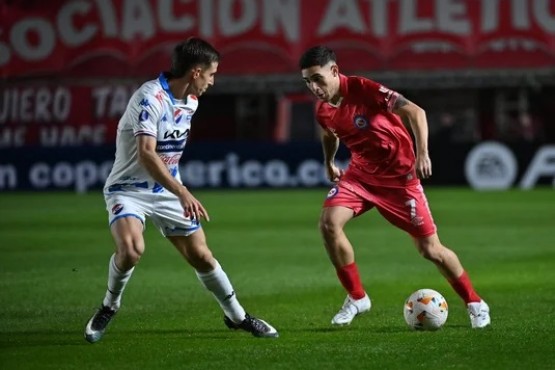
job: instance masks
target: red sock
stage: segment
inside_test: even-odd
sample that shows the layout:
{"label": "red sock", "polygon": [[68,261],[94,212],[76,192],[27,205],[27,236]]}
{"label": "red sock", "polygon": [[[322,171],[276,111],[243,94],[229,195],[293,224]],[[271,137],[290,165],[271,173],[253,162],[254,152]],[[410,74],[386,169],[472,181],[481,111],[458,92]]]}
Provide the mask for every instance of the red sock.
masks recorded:
{"label": "red sock", "polygon": [[463,299],[466,304],[473,302],[480,302],[481,300],[480,296],[476,293],[471,282],[469,277],[466,271],[463,271],[462,275],[458,279],[449,281],[451,285],[458,295]]}
{"label": "red sock", "polygon": [[352,263],[336,269],[337,275],[343,286],[350,296],[354,299],[360,299],[365,296],[365,292],[361,282],[358,270],[356,263]]}

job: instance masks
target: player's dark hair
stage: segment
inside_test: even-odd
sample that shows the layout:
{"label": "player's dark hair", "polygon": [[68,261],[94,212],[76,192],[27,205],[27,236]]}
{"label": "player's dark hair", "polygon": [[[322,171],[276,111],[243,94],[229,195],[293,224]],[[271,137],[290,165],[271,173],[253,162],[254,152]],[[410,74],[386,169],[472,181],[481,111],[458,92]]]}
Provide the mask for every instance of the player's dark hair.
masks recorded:
{"label": "player's dark hair", "polygon": [[192,37],[178,44],[174,49],[172,56],[172,62],[170,72],[172,77],[178,78],[184,76],[187,71],[197,65],[209,66],[214,62],[219,62],[220,56],[219,52],[208,42],[196,37]]}
{"label": "player's dark hair", "polygon": [[319,66],[321,67],[325,65],[331,61],[336,62],[337,60],[336,56],[333,50],[328,47],[322,45],[318,45],[311,48],[304,52],[299,61],[299,66],[301,70],[315,66]]}

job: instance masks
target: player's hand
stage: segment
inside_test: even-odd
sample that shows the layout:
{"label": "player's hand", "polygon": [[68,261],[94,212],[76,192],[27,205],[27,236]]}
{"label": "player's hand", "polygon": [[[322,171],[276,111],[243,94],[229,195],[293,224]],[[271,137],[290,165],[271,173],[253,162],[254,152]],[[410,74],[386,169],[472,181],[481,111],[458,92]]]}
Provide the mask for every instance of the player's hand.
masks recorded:
{"label": "player's hand", "polygon": [[344,171],[333,164],[327,164],[326,167],[327,175],[329,180],[335,183],[339,182],[344,173]]}
{"label": "player's hand", "polygon": [[201,203],[189,192],[187,188],[183,187],[183,190],[179,196],[180,201],[183,208],[185,217],[195,220],[199,221],[202,216],[206,221],[210,221],[209,215]]}
{"label": "player's hand", "polygon": [[422,179],[424,179],[429,178],[432,174],[432,166],[431,161],[428,154],[421,154],[417,156],[416,163],[416,168],[417,176]]}

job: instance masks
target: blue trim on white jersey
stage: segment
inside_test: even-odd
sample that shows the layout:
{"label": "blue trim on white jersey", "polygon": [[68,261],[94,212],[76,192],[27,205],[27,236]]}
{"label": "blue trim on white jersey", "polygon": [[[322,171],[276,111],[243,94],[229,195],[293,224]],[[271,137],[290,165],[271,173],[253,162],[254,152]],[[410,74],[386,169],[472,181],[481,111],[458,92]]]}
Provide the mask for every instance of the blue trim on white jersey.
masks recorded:
{"label": "blue trim on white jersey", "polygon": [[159,76],[159,78],[158,79],[160,84],[166,93],[167,93],[171,100],[173,106],[174,104],[175,106],[175,99],[169,87],[168,81],[166,77],[164,72],[162,72]]}
{"label": "blue trim on white jersey", "polygon": [[[160,184],[156,182],[155,182],[152,188],[152,192],[155,193],[159,193],[164,192],[165,188]],[[175,178],[178,172],[178,166],[176,166],[174,167],[169,169],[171,176]]]}
{"label": "blue trim on white jersey", "polygon": [[182,145],[178,147],[176,146],[171,146],[163,149],[157,148],[156,147],[156,152],[159,153],[179,153],[183,152],[184,148],[184,145]]}
{"label": "blue trim on white jersey", "polygon": [[152,189],[152,192],[155,193],[160,193],[164,191],[164,189],[162,185],[158,183],[155,183]]}
{"label": "blue trim on white jersey", "polygon": [[186,144],[186,140],[173,140],[171,141],[157,141],[156,151],[161,153],[174,152],[182,152],[184,149]]}
{"label": "blue trim on white jersey", "polygon": [[148,187],[148,182],[146,181],[142,182],[138,182],[131,184],[134,186],[138,188],[143,188],[147,189]]}
{"label": "blue trim on white jersey", "polygon": [[189,228],[185,228],[177,227],[170,229],[166,228],[164,231],[164,235],[167,236],[186,236],[190,235],[194,232],[201,228],[200,224],[195,225],[197,226],[193,226]]}
{"label": "blue trim on white jersey", "polygon": [[148,183],[149,182],[145,181],[144,182],[126,183],[118,183],[111,185],[106,189],[109,193],[121,191],[125,191],[131,187],[148,189]]}

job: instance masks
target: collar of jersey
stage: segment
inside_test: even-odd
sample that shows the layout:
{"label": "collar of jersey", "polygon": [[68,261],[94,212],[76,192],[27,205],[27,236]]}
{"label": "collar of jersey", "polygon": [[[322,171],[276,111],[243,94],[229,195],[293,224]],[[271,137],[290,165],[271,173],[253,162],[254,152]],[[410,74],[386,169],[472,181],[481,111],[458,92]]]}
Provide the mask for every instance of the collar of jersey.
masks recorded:
{"label": "collar of jersey", "polygon": [[175,99],[169,87],[169,85],[166,77],[164,72],[161,72],[159,76],[159,82],[164,90],[168,95],[170,98],[173,105],[177,104],[176,103]]}

